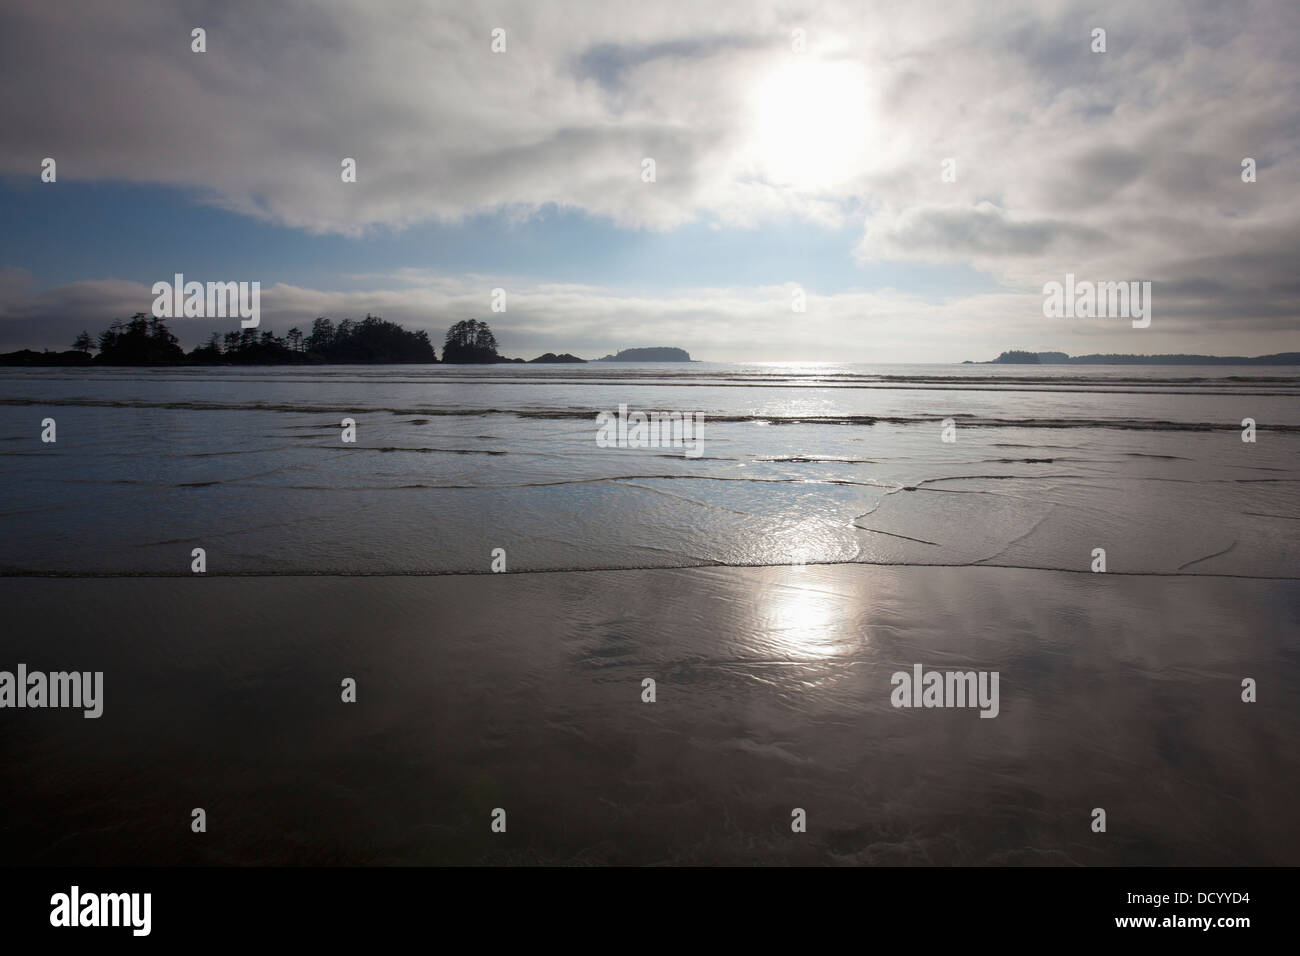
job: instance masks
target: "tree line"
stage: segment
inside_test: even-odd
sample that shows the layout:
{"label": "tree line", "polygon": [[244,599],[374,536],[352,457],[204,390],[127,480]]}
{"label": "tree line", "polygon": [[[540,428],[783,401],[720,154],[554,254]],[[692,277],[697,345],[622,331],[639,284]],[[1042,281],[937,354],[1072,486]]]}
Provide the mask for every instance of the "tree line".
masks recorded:
{"label": "tree line", "polygon": [[[186,353],[163,319],[138,312],[128,320],[117,319],[94,339],[86,330],[79,334],[72,345],[74,353],[82,353],[97,364],[118,365],[225,364],[420,364],[440,361],[426,331],[410,331],[397,324],[369,314],[361,320],[344,319],[337,324],[325,317],[316,318],[306,335],[296,326],[280,337],[272,331],[247,328],[212,334],[207,342]],[[448,330],[443,345],[443,363],[470,364],[510,361],[499,356],[497,341],[487,323],[476,320],[459,321]],[[25,353],[11,353],[15,358]]]}

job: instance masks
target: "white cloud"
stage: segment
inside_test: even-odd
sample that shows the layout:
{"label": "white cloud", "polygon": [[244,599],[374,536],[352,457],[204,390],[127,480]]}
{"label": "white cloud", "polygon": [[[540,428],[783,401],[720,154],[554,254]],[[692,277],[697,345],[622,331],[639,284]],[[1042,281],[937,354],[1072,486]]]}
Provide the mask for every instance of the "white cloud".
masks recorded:
{"label": "white cloud", "polygon": [[[405,270],[396,286],[365,291],[325,291],[278,283],[262,290],[262,327],[282,334],[293,326],[306,330],[316,316],[358,319],[370,312],[413,329],[426,329],[436,345],[454,322],[475,316],[491,323],[505,355],[531,358],[546,351],[571,352],[587,359],[638,346],[678,346],[703,359],[730,362],[757,361],[943,362],[990,359],[1001,349],[1017,347],[1072,352],[1187,352],[1186,334],[1213,331],[1219,318],[1211,313],[1191,319],[1178,333],[1158,321],[1140,333],[1113,319],[1043,321],[1040,290],[967,296],[937,303],[898,290],[808,294],[805,313],[792,312],[790,286],[689,289],[667,296],[640,296],[594,286],[539,284],[504,276],[470,279],[429,274],[417,281]],[[114,318],[149,310],[153,297],[146,284],[110,280],[74,283],[38,293],[9,291],[0,303],[6,338],[19,347],[66,346],[82,328],[96,334]],[[187,349],[204,341],[210,333],[235,330],[234,320],[175,319],[169,324]],[[1237,354],[1258,354],[1272,350],[1266,328],[1240,328],[1232,340]],[[500,286],[509,292],[506,313],[489,312],[490,289]]]}
{"label": "white cloud", "polygon": [[[1285,2],[1248,2],[1225,15],[1214,3],[918,3],[871,9],[854,2],[575,3],[533,0],[493,3],[233,2],[214,5],[69,0],[0,13],[0,53],[10,80],[0,92],[0,119],[11,134],[0,141],[0,172],[35,179],[42,156],[58,158],[61,181],[114,179],[188,187],[222,208],[303,230],[349,234],[503,210],[520,217],[546,206],[585,211],[631,228],[672,229],[692,221],[775,230],[796,218],[834,226],[862,216],[861,259],[966,262],[1026,294],[1068,271],[1096,278],[1154,280],[1168,322],[1216,310],[1225,318],[1292,330],[1300,294],[1290,276],[1300,252],[1300,85],[1297,81],[1297,7]],[[1239,163],[1247,155],[1259,163],[1259,183],[1242,184]],[[783,87],[793,62],[825,67]],[[207,28],[208,53],[190,52],[189,30]],[[1088,50],[1093,26],[1108,29],[1108,52]],[[343,157],[357,159],[359,183],[340,182]],[[507,29],[507,53],[489,51],[491,29]],[[940,161],[956,159],[957,182],[940,182]],[[791,52],[793,28],[807,30],[808,52]],[[641,182],[641,159],[656,159],[657,182]]]}

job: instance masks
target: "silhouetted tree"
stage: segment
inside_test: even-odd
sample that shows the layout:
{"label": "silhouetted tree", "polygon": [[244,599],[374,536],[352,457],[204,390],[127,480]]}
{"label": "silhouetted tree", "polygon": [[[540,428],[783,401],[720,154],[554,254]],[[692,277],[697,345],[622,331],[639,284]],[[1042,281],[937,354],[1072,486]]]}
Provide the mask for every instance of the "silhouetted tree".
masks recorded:
{"label": "silhouetted tree", "polygon": [[351,363],[432,363],[438,360],[426,333],[410,332],[398,325],[368,314],[360,323],[347,319],[340,322],[331,345],[324,353],[328,361]]}
{"label": "silhouetted tree", "polygon": [[178,339],[168,329],[163,319],[156,317],[151,317],[148,322],[149,337],[163,348],[167,348],[172,346],[179,347]]}
{"label": "silhouetted tree", "polygon": [[88,332],[83,330],[75,339],[72,346],[73,350],[90,353],[95,347],[95,346]]}
{"label": "silhouetted tree", "polygon": [[500,361],[495,337],[486,323],[471,319],[456,323],[448,331],[444,342],[443,361],[456,364],[477,363],[488,363]]}
{"label": "silhouetted tree", "polygon": [[99,350],[102,353],[118,339],[125,332],[125,323],[120,319],[114,319],[109,328],[100,333],[98,340]]}
{"label": "silhouetted tree", "polygon": [[195,348],[189,355],[189,360],[205,364],[215,364],[222,361],[221,338],[219,333],[213,331],[205,345]]}
{"label": "silhouetted tree", "polygon": [[126,324],[117,319],[100,337],[100,354],[95,361],[105,364],[130,365],[161,365],[177,363],[184,358],[184,353],[163,320],[155,317],[151,319],[144,313],[136,313]]}
{"label": "silhouetted tree", "polygon": [[323,317],[318,317],[313,323],[311,332],[306,341],[307,351],[325,354],[333,342],[335,331],[332,321]]}
{"label": "silhouetted tree", "polygon": [[[344,319],[336,329],[331,321],[321,316],[314,322],[311,336],[304,340],[300,329],[291,329],[287,337],[278,337],[272,330],[248,328],[212,333],[206,343],[185,354],[164,320],[138,312],[127,321],[117,319],[99,335],[100,354],[93,362],[111,365],[223,364],[294,364],[308,362],[347,363],[435,363],[438,359],[426,331],[413,332],[368,313],[363,321]],[[81,333],[74,344],[87,352],[79,361],[91,361],[88,350],[93,347],[88,333]]]}

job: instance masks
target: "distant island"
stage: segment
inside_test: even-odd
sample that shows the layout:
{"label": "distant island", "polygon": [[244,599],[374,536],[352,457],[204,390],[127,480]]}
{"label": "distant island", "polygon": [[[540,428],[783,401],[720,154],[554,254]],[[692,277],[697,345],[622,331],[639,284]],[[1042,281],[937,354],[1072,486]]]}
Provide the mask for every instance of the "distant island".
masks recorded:
{"label": "distant island", "polygon": [[[497,342],[487,323],[476,320],[464,320],[453,325],[446,334],[442,361],[447,364],[480,364],[525,363],[524,359],[503,357],[497,351]],[[548,352],[528,362],[546,364],[584,363],[587,361],[568,353],[559,354]]]}
{"label": "distant island", "polygon": [[627,362],[688,362],[692,361],[688,352],[679,348],[667,347],[652,347],[648,348],[634,348],[621,350],[615,355],[607,355],[594,361]]}
{"label": "distant island", "polygon": [[1172,365],[1281,366],[1300,365],[1300,352],[1279,353],[1254,357],[1187,354],[1143,355],[1131,354],[1091,354],[1072,357],[1062,352],[1036,352],[1013,350],[1003,352],[996,358],[987,362],[966,361],[961,364],[1067,365]]}
{"label": "distant island", "polygon": [[[67,367],[96,365],[115,366],[345,364],[434,364],[440,361],[426,331],[408,331],[399,325],[368,314],[363,320],[344,319],[336,326],[328,317],[316,318],[308,335],[293,327],[283,338],[268,330],[241,329],[221,335],[213,332],[208,342],[186,353],[163,319],[138,312],[129,321],[116,320],[94,340],[86,331],[78,335],[71,350],[39,352],[29,349],[0,354],[0,366]],[[467,319],[450,327],[444,342],[442,363],[449,364],[525,363],[523,358],[505,358],[498,353],[496,339],[486,323]],[[586,363],[572,354],[548,352],[530,361],[545,364]]]}

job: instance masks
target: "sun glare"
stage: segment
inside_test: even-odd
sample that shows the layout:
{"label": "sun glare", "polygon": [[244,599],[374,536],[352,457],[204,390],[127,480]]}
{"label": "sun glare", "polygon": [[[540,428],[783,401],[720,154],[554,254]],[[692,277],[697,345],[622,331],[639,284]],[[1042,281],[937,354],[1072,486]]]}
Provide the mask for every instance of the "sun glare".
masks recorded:
{"label": "sun glare", "polygon": [[805,659],[822,660],[841,657],[851,652],[855,643],[845,636],[845,607],[841,596],[827,591],[799,573],[803,569],[792,569],[790,578],[782,584],[769,590],[761,607],[764,615],[765,633],[774,654]]}
{"label": "sun glare", "polygon": [[755,88],[753,99],[755,131],[754,140],[755,161],[765,179],[773,184],[813,190],[833,187],[860,172],[869,146],[870,112],[865,75],[860,67],[849,63],[829,63],[802,57],[766,75]]}

